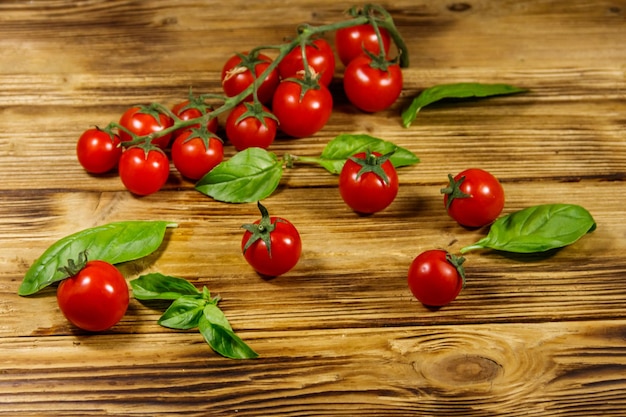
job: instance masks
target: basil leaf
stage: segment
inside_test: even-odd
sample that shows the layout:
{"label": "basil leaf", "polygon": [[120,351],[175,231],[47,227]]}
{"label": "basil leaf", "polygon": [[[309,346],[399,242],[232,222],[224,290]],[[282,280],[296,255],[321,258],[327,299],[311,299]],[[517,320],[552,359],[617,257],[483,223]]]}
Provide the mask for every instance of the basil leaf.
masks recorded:
{"label": "basil leaf", "polygon": [[198,296],[188,295],[183,295],[175,300],[159,319],[158,324],[165,327],[182,330],[198,327],[200,318],[203,317],[203,311],[207,302],[207,301]]}
{"label": "basil leaf", "polygon": [[408,128],[416,118],[418,113],[422,107],[443,99],[453,98],[487,97],[491,96],[512,94],[525,92],[528,90],[505,84],[458,83],[444,84],[433,86],[422,91],[418,96],[414,98],[410,106],[402,112],[403,127]]}
{"label": "basil leaf", "polygon": [[205,340],[215,352],[225,357],[233,359],[249,359],[258,357],[258,354],[233,332],[218,324],[211,323],[205,316],[202,316],[199,322],[199,330]]}
{"label": "basil leaf", "polygon": [[148,255],[157,249],[161,244],[167,227],[176,227],[176,225],[166,221],[125,221],[111,223],[84,230],[62,238],[47,249],[40,258],[36,260],[27,272],[18,290],[19,295],[24,296],[33,294],[51,284],[67,277],[65,273],[58,270],[58,268],[65,266],[70,258],[76,260],[81,252],[87,250],[88,260],[101,260],[114,264],[134,260]]}
{"label": "basil leaf", "polygon": [[222,310],[216,305],[209,302],[205,307],[203,312],[206,319],[213,324],[217,324],[227,329],[232,331],[232,328],[230,324]]}
{"label": "basil leaf", "polygon": [[590,213],[581,206],[568,204],[547,204],[527,208],[517,212],[499,218],[491,226],[488,235],[474,244],[461,249],[461,254],[476,249],[489,248],[502,251],[521,253],[536,253],[566,246],[573,243],[586,234],[595,230],[596,224]]}
{"label": "basil leaf", "polygon": [[392,143],[381,139],[364,134],[342,134],[327,143],[320,157],[316,161],[332,174],[339,174],[346,160],[350,157],[357,153],[369,150],[373,152],[378,152],[384,155],[396,149],[389,159],[395,167],[408,166],[419,162],[419,158],[413,153],[405,148],[399,147]]}
{"label": "basil leaf", "polygon": [[222,202],[241,203],[259,201],[271,195],[277,187],[282,175],[282,162],[278,160],[275,154],[260,148],[248,148],[236,154],[228,160],[221,163],[197,182],[195,188],[202,193]]}
{"label": "basil leaf", "polygon": [[168,276],[158,273],[151,273],[140,277],[130,281],[131,289],[132,287],[134,297],[139,300],[174,300],[183,295],[195,295],[200,294],[200,291],[188,281],[184,279]]}

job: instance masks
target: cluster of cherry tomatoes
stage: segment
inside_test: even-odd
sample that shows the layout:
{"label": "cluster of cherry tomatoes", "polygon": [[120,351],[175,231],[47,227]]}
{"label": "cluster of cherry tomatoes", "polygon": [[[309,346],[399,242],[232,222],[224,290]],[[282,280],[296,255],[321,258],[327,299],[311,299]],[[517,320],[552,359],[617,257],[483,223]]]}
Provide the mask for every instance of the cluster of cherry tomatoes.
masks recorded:
{"label": "cluster of cherry tomatoes", "polygon": [[[156,103],[131,107],[124,112],[117,123],[112,123],[105,128],[90,128],[82,134],[77,143],[77,156],[81,165],[90,173],[101,174],[117,168],[122,182],[127,189],[136,195],[149,195],[161,189],[169,177],[170,161],[183,176],[191,180],[199,180],[224,159],[224,141],[218,135],[218,115],[228,111],[223,130],[226,139],[239,151],[252,147],[269,148],[279,131],[288,136],[297,138],[313,135],[324,127],[332,113],[333,99],[328,87],[333,79],[336,68],[335,52],[326,38],[312,36],[276,58],[276,62],[265,53],[263,48],[235,54],[226,61],[221,72],[223,109],[208,103],[219,96],[191,96],[170,109]],[[401,93],[403,83],[401,70],[397,60],[388,58],[391,45],[390,35],[385,29],[368,23],[337,29],[335,35],[335,46],[338,57],[344,66],[343,85],[347,98],[358,108],[366,112],[381,111],[391,106]]]}

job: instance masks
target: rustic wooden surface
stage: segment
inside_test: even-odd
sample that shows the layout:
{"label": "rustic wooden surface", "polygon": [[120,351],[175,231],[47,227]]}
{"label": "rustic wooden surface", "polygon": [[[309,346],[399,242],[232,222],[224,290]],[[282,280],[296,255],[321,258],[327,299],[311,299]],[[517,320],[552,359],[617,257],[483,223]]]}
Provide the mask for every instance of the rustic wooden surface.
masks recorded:
{"label": "rustic wooden surface", "polygon": [[[626,0],[486,1],[383,1],[409,45],[412,66],[404,71],[405,87],[401,100],[389,111],[372,115],[356,112],[341,94],[341,66],[334,81],[335,111],[326,128],[311,138],[278,140],[273,151],[315,156],[338,133],[370,133],[409,148],[421,158],[421,164],[400,170],[401,189],[397,200],[383,213],[359,218],[340,201],[335,177],[318,168],[302,165],[287,171],[277,192],[264,202],[272,213],[288,217],[300,230],[304,244],[302,260],[291,273],[273,280],[261,280],[245,263],[239,251],[242,224],[258,218],[254,204],[232,205],[216,202],[193,190],[193,184],[174,174],[162,192],[140,199],[127,193],[116,176],[88,176],[75,160],[74,143],[84,129],[114,120],[131,104],[158,101],[169,105],[185,97],[190,86],[197,92],[219,92],[219,70],[228,55],[259,45],[281,43],[303,21],[316,25],[341,20],[344,9],[356,4],[342,1],[253,2],[49,0],[0,2],[0,302],[0,416],[168,416],[318,416],[322,415],[441,416],[626,416],[626,186]],[[233,361],[216,356],[197,334],[167,330],[155,324],[160,312],[132,300],[126,317],[112,330],[94,336],[74,329],[61,317],[52,288],[32,297],[18,297],[16,291],[28,267],[53,241],[81,229],[115,220],[162,219],[178,222],[157,254],[121,267],[128,279],[153,271],[184,277],[224,298],[220,304],[239,335],[261,354],[256,361]],[[444,248],[455,251],[484,235],[485,231],[459,228],[443,211],[439,191],[447,175],[471,166],[485,168],[500,177],[507,194],[505,213],[540,203],[580,203],[594,215],[599,228],[573,245],[548,256],[517,257],[486,251],[467,254],[468,285],[454,303],[438,311],[428,310],[410,296],[405,275],[412,258],[425,249]],[[424,109],[411,129],[402,129],[398,113],[419,91],[432,85],[460,81],[503,82],[530,89],[528,94],[484,100],[443,103]]]}

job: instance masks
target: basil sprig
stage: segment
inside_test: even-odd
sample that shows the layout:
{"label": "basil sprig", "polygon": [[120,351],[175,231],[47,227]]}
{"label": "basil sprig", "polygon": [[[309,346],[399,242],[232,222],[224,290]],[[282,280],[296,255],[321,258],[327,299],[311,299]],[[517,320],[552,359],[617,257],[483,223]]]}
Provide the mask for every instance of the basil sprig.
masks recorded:
{"label": "basil sprig", "polygon": [[518,253],[535,253],[563,247],[572,244],[586,234],[595,230],[596,224],[590,213],[584,208],[578,205],[568,204],[545,204],[531,207],[509,214],[498,219],[491,225],[488,235],[475,243],[460,249],[461,254],[472,250],[488,248],[497,250]]}
{"label": "basil sprig", "polygon": [[234,332],[224,313],[217,305],[220,300],[220,297],[211,297],[210,293],[206,287],[201,291],[184,279],[165,275],[158,273],[153,273],[138,277],[130,282],[134,297],[139,300],[174,300],[158,320],[158,324],[164,327],[181,330],[187,330],[197,328],[205,340],[215,352],[225,357],[235,359],[249,359],[258,357],[258,353],[251,348],[238,336]]}
{"label": "basil sprig", "polygon": [[27,272],[18,290],[18,294],[22,296],[32,295],[44,288],[67,277],[66,273],[60,270],[71,259],[78,259],[81,252],[86,251],[90,260],[102,260],[112,264],[116,264],[141,258],[155,251],[162,243],[166,228],[177,226],[173,223],[164,221],[123,221],[106,224],[83,230],[61,239],[48,248],[33,264]]}
{"label": "basil sprig", "polygon": [[447,99],[456,99],[476,97],[480,98],[501,95],[505,95],[525,92],[528,90],[505,84],[460,83],[453,83],[451,84],[444,84],[433,86],[422,91],[418,96],[414,98],[410,106],[402,112],[402,120],[404,128],[408,128],[416,118],[419,111],[425,106],[440,100]]}
{"label": "basil sprig", "polygon": [[339,174],[346,160],[357,153],[369,151],[384,154],[393,153],[389,159],[396,168],[411,165],[419,162],[419,158],[409,150],[398,146],[390,142],[364,134],[341,134],[327,144],[319,157],[285,155],[285,159],[281,160],[273,153],[261,148],[249,148],[239,152],[229,159],[221,163],[208,173],[195,184],[195,189],[204,194],[218,201],[233,203],[245,203],[263,200],[274,192],[278,186],[283,173],[283,164],[290,167],[296,162],[311,163],[319,165],[332,174]]}

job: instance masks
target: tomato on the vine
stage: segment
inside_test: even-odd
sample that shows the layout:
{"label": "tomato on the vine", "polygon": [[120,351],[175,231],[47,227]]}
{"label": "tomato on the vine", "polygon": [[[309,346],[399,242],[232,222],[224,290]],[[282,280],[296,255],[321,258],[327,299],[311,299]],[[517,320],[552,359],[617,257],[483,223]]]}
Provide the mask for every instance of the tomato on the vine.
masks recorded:
{"label": "tomato on the vine", "polygon": [[344,71],[344,77],[343,82],[344,90],[350,102],[358,108],[366,112],[375,112],[384,110],[390,107],[395,102],[402,92],[403,84],[403,78],[401,69],[398,63],[394,63],[367,55],[362,54],[351,61]]}
{"label": "tomato on the vine", "polygon": [[347,159],[339,175],[339,189],[341,197],[348,206],[358,213],[369,214],[378,212],[389,206],[397,195],[399,187],[398,177],[395,168],[389,159],[390,154],[384,155],[370,151],[357,154]]}
{"label": "tomato on the vine", "polygon": [[[263,74],[272,63],[272,59],[266,55],[259,53],[251,55],[247,53],[236,54],[227,60],[222,69],[221,76],[222,87],[225,93],[229,98],[238,95],[246,89],[259,77]],[[275,90],[278,85],[280,78],[278,70],[274,68],[261,83],[257,91],[257,97],[260,102],[265,103],[270,103]],[[244,98],[247,100],[252,100],[252,94]],[[250,70],[254,68],[254,74]]]}
{"label": "tomato on the vine", "polygon": [[505,196],[503,187],[496,177],[484,170],[476,168],[471,168],[461,172],[454,177],[448,174],[449,186],[440,190],[444,195],[443,201],[449,215],[460,224],[467,227],[481,227],[492,223],[502,212],[505,202]]}
{"label": "tomato on the vine", "polygon": [[439,307],[446,305],[453,301],[458,295],[464,286],[465,274],[462,265],[465,259],[451,254],[444,250],[435,249],[428,250],[418,255],[411,263],[408,273],[408,285],[410,290],[415,297],[426,306]]}
{"label": "tomato on the vine", "polygon": [[[319,75],[319,83],[327,87],[333,79],[336,65],[334,51],[328,42],[324,38],[319,38],[305,46],[306,61],[310,69],[314,75]],[[283,80],[288,78],[301,77],[304,70],[304,64],[302,52],[302,48],[298,45],[286,55],[278,65],[278,70],[280,75]]]}
{"label": "tomato on the vine", "polygon": [[166,182],[169,176],[169,159],[161,149],[153,148],[146,149],[143,147],[135,146],[127,149],[123,152],[119,162],[118,171],[123,184],[131,192],[138,195],[148,195],[156,192],[161,189]]}
{"label": "tomato on the vine", "polygon": [[231,144],[239,151],[252,147],[257,147],[267,149],[273,142],[276,136],[278,125],[276,118],[270,113],[269,109],[259,103],[255,104],[244,102],[235,107],[231,112],[228,117],[225,124],[226,135]]}
{"label": "tomato on the vine", "polygon": [[[202,103],[196,103],[188,99],[175,104],[172,108],[172,113],[176,115],[180,120],[185,121],[198,118],[213,110],[213,108]],[[206,127],[210,132],[217,133],[218,127],[218,119],[214,117],[209,120]],[[185,130],[192,128],[199,128],[200,126],[196,124],[176,131],[172,134],[172,138],[176,138],[178,136]]]}
{"label": "tomato on the vine", "polygon": [[118,135],[96,128],[91,128],[82,133],[78,140],[76,149],[78,161],[85,170],[91,173],[98,174],[104,173],[112,170],[117,165],[122,153],[121,141]]}
{"label": "tomato on the vine", "polygon": [[259,201],[258,205],[262,218],[251,224],[245,224],[241,227],[245,229],[241,244],[242,251],[246,260],[252,268],[262,275],[272,277],[282,275],[291,270],[299,261],[302,249],[301,238],[295,226],[287,220],[280,217],[270,216],[266,208]]}
{"label": "tomato on the vine", "polygon": [[[370,24],[363,24],[340,29],[335,32],[335,45],[340,59],[344,66],[348,66],[353,59],[362,54],[365,50],[375,55],[380,55],[380,48],[379,39],[374,27]],[[389,32],[383,28],[379,28],[381,38],[386,57],[389,52],[391,44]]]}
{"label": "tomato on the vine", "polygon": [[[155,134],[170,127],[173,125],[173,120],[165,114],[152,106],[134,106],[125,111],[119,120],[119,124],[126,129],[138,136],[143,136]],[[172,135],[168,133],[150,140],[152,144],[164,149],[168,146]],[[121,128],[119,132],[120,137],[123,142],[130,141],[134,138]]]}
{"label": "tomato on the vine", "polygon": [[200,179],[220,163],[224,159],[223,142],[216,136],[204,128],[186,130],[176,137],[171,148],[171,155],[174,166],[185,177],[195,180]]}
{"label": "tomato on the vine", "polygon": [[332,96],[327,87],[310,80],[289,79],[281,81],[275,93],[272,104],[272,111],[279,121],[279,127],[285,134],[295,137],[304,137],[312,135],[323,128],[331,116],[333,104]]}
{"label": "tomato on the vine", "polygon": [[60,310],[67,319],[76,326],[84,330],[93,331],[103,331],[109,329],[120,321],[126,312],[129,304],[129,290],[126,280],[116,267],[107,262],[96,260],[92,260],[85,263],[76,265],[70,264],[68,271],[69,277],[61,281],[57,289],[57,300]]}

